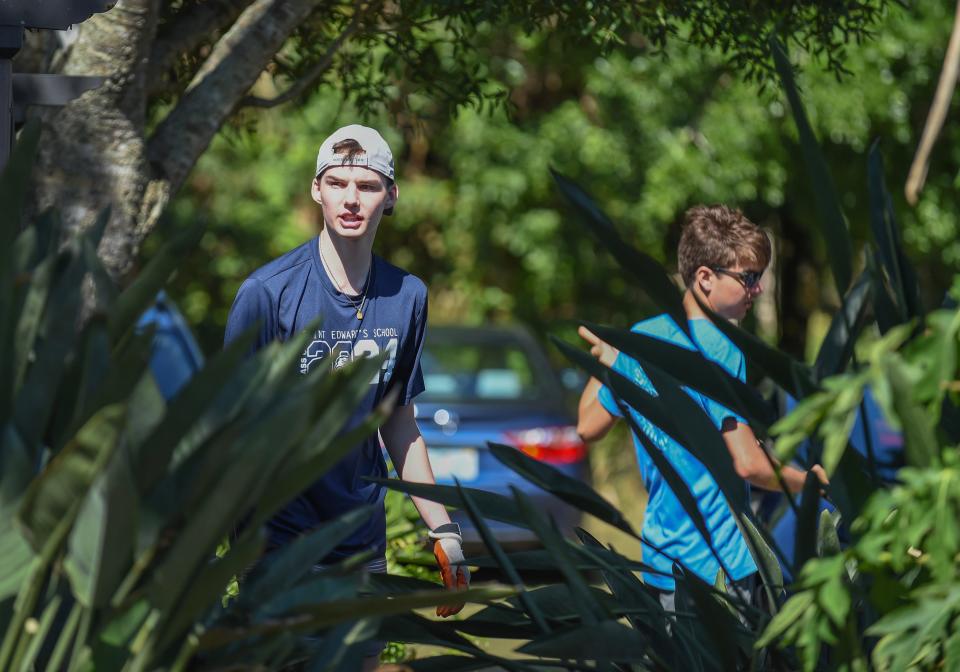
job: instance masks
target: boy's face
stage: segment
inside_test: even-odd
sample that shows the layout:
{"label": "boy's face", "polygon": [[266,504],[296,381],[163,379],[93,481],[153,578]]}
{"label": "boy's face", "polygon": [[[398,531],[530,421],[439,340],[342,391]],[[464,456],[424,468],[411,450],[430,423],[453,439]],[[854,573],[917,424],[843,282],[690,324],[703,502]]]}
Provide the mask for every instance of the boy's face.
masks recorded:
{"label": "boy's face", "polygon": [[374,236],[385,209],[394,207],[398,194],[396,183],[387,188],[386,179],[373,169],[356,166],[338,166],[329,168],[312,183],[311,194],[313,199],[322,206],[324,221],[330,232],[344,238],[358,239],[367,235]]}
{"label": "boy's face", "polygon": [[698,273],[698,281],[713,311],[728,319],[737,320],[743,319],[755,300],[763,291],[761,278],[765,269],[751,266],[741,266],[739,263],[730,267],[709,269],[701,266]]}

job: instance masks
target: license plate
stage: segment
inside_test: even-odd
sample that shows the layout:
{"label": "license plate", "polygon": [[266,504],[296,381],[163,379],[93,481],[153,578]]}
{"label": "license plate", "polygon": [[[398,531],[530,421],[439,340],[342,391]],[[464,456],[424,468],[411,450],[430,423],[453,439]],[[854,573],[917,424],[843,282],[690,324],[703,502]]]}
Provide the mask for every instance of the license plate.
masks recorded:
{"label": "license plate", "polygon": [[442,449],[429,449],[429,456],[435,478],[439,481],[451,481],[455,478],[465,481],[474,481],[478,475],[478,451],[474,448],[444,448]]}

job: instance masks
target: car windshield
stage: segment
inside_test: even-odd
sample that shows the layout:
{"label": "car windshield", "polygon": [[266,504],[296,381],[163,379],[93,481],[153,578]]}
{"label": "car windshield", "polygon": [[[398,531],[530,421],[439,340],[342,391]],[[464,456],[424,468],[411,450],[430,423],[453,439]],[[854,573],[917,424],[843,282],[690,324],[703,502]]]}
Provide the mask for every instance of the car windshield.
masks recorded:
{"label": "car windshield", "polygon": [[500,343],[428,343],[421,358],[425,386],[425,391],[419,400],[426,401],[454,401],[525,400],[540,399],[543,395],[542,384],[535,380],[533,369],[526,353],[521,348]]}

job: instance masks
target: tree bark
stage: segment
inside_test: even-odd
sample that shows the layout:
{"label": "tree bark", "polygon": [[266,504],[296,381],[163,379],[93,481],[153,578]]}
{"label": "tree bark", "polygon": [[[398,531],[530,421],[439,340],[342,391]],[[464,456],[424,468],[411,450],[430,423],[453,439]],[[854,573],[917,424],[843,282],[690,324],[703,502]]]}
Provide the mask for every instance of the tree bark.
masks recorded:
{"label": "tree bark", "polygon": [[96,75],[105,77],[107,82],[61,109],[43,112],[44,130],[34,174],[35,186],[33,208],[37,211],[53,206],[60,211],[68,232],[86,226],[108,205],[113,209],[99,252],[107,268],[116,276],[129,268],[139,240],[137,225],[149,174],[144,128],[146,110],[143,72],[156,29],[159,0],[121,0],[109,13],[96,15],[79,27],[80,37],[73,45],[62,72],[69,75]]}

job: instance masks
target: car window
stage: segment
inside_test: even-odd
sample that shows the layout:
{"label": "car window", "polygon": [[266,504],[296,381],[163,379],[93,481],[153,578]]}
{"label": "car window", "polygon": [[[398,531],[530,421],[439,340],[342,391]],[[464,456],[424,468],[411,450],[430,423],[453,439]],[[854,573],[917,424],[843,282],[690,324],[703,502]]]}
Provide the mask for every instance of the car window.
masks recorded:
{"label": "car window", "polygon": [[502,344],[435,343],[426,345],[421,361],[426,389],[420,400],[425,401],[439,401],[534,400],[542,397],[542,383],[536,380],[528,357],[522,349]]}

